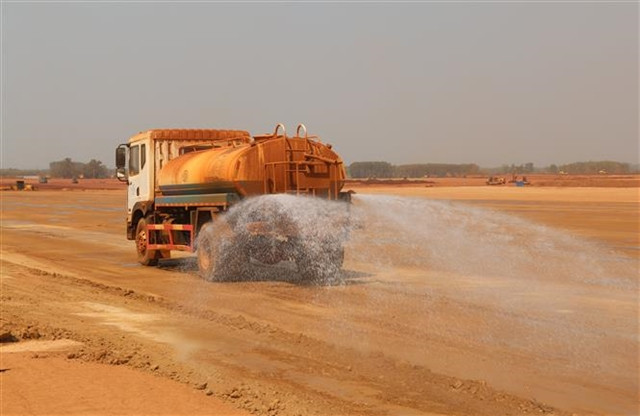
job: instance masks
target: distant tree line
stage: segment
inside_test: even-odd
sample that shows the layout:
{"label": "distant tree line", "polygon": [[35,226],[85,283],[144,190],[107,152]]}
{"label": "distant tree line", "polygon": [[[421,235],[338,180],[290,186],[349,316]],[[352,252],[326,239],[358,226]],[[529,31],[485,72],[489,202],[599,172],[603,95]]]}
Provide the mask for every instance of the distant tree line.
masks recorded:
{"label": "distant tree line", "polygon": [[414,178],[427,176],[434,177],[441,177],[450,176],[459,177],[467,175],[478,174],[480,170],[479,166],[475,164],[450,164],[434,163],[416,164],[394,165],[387,162],[379,161],[371,161],[367,162],[354,162],[348,166],[348,173],[351,178],[397,178],[410,177]]}
{"label": "distant tree line", "polygon": [[468,175],[514,174],[519,175],[537,173],[544,173],[557,174],[562,172],[570,174],[597,174],[602,173],[617,174],[639,173],[640,165],[631,165],[626,163],[611,161],[598,161],[578,162],[559,165],[553,164],[543,167],[537,167],[531,162],[520,164],[505,164],[497,168],[481,168],[475,164],[447,164],[431,163],[395,165],[382,161],[368,161],[364,162],[353,162],[346,168],[350,178],[418,178],[427,176],[432,177],[460,177]]}
{"label": "distant tree line", "polygon": [[426,164],[411,164],[395,166],[395,177],[422,177],[426,176],[445,177],[447,176],[460,177],[468,175],[478,174],[480,169],[478,165],[474,164],[456,164],[428,163]]}
{"label": "distant tree line", "polygon": [[44,176],[48,174],[48,169],[24,169],[8,168],[0,169],[0,176],[5,177],[11,177],[32,176]]}
{"label": "distant tree line", "polygon": [[71,158],[65,158],[64,160],[52,162],[50,164],[49,174],[51,177],[62,178],[71,178],[75,177],[92,178],[105,178],[110,176],[110,170],[98,160],[92,158],[88,163],[76,162],[71,160]]}
{"label": "distant tree line", "polygon": [[[571,174],[597,174],[603,172],[610,174],[625,174],[633,172],[630,165],[631,164],[612,161],[589,161],[587,162],[579,162],[561,165],[557,168],[557,172],[562,171]],[[550,168],[555,167],[552,164]],[[550,173],[556,173],[555,171]]]}
{"label": "distant tree line", "polygon": [[377,177],[386,178],[393,177],[394,166],[387,162],[379,161],[372,161],[370,162],[355,162],[349,165],[348,170],[349,176],[353,178],[364,178]]}
{"label": "distant tree line", "polygon": [[511,165],[505,164],[498,169],[496,173],[500,173],[505,174],[509,173],[514,174],[526,174],[533,173],[541,170],[537,170],[532,162],[527,163],[518,165],[512,164]]}
{"label": "distant tree line", "polygon": [[511,164],[511,165],[503,164],[500,168],[490,169],[483,169],[484,172],[499,173],[507,174],[547,173],[555,174],[559,173],[578,174],[597,174],[601,173],[616,174],[638,173],[638,166],[631,166],[631,164],[612,161],[589,161],[587,162],[578,162],[560,165],[552,164],[548,166],[539,168],[534,167],[533,163],[528,163],[520,165]]}
{"label": "distant tree line", "polygon": [[[631,165],[627,163],[611,161],[596,161],[578,162],[560,165],[552,164],[548,166],[537,168],[531,162],[519,165],[513,164],[505,164],[497,168],[481,168],[475,164],[451,164],[433,163],[394,165],[383,161],[367,161],[365,162],[353,162],[346,168],[350,178],[401,178],[405,177],[416,178],[428,176],[433,177],[445,177],[450,176],[457,177],[480,174],[486,175],[499,173],[506,174],[548,173],[555,174],[562,172],[570,174],[596,174],[604,172],[611,174],[640,173],[640,164]],[[83,177],[88,178],[104,178],[113,176],[113,170],[106,167],[101,161],[93,159],[86,163],[76,162],[69,158],[63,160],[51,162],[49,170],[43,169],[24,169],[6,168],[0,169],[0,176],[5,177],[28,176],[36,175],[63,178]]]}

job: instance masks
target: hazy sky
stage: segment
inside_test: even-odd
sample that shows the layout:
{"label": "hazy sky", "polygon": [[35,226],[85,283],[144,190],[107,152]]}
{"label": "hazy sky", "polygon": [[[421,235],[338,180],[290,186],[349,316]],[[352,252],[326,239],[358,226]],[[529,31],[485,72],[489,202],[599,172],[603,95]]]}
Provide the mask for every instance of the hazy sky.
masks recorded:
{"label": "hazy sky", "polygon": [[347,162],[384,159],[393,163],[442,162],[475,162],[483,166],[531,162],[540,165],[586,160],[638,161],[638,3],[362,3],[358,4],[310,3],[231,4],[227,3],[3,3],[2,8],[2,167],[47,168],[50,161],[69,157],[82,162],[94,157],[113,167],[114,147],[139,131],[154,128],[243,128],[255,134],[270,131],[277,122],[284,122],[291,132],[300,121],[335,147]]}

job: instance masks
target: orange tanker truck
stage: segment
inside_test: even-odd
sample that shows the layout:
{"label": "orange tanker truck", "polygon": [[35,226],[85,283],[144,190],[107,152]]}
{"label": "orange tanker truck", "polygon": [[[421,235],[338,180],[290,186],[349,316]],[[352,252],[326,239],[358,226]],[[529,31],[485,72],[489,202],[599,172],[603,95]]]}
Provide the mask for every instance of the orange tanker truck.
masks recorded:
{"label": "orange tanker truck", "polygon": [[[308,136],[305,125],[299,124],[294,137],[287,136],[284,126],[279,123],[272,134],[253,136],[243,130],[175,129],[149,130],[135,135],[116,149],[117,178],[128,183],[127,204],[127,238],[135,241],[138,261],[145,266],[155,266],[161,258],[169,258],[172,250],[196,252],[200,274],[209,280],[219,280],[237,274],[252,257],[263,263],[271,264],[283,260],[296,261],[301,276],[309,278],[336,274],[342,265],[343,255],[342,243],[326,244],[322,250],[309,254],[296,247],[296,231],[283,228],[275,230],[267,208],[252,223],[234,224],[232,220],[225,227],[215,226],[231,206],[251,197],[272,194],[302,195],[343,202],[346,211],[351,194],[342,191],[346,175],[343,162],[331,145],[323,143],[315,136]],[[326,267],[315,267],[321,263]]]}

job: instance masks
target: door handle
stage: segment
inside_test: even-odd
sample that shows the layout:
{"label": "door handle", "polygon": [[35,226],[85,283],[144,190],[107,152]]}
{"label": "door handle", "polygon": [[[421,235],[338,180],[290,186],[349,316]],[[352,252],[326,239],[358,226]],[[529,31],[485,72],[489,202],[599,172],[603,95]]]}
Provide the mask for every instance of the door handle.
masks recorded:
{"label": "door handle", "polygon": [[139,196],[140,194],[139,187],[136,187],[136,196]]}

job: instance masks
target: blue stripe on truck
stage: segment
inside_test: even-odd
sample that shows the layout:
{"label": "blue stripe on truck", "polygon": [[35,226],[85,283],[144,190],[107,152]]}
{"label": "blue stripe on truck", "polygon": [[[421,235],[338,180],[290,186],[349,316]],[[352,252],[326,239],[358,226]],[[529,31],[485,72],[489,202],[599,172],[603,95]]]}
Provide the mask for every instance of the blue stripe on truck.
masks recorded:
{"label": "blue stripe on truck", "polygon": [[184,206],[191,205],[196,206],[219,205],[228,205],[238,201],[239,199],[238,195],[234,193],[217,193],[213,194],[197,194],[189,195],[161,196],[155,198],[155,206]]}
{"label": "blue stripe on truck", "polygon": [[163,195],[174,195],[197,194],[207,194],[230,193],[236,191],[236,187],[234,183],[229,181],[213,181],[215,182],[196,183],[182,184],[160,185],[160,189]]}

